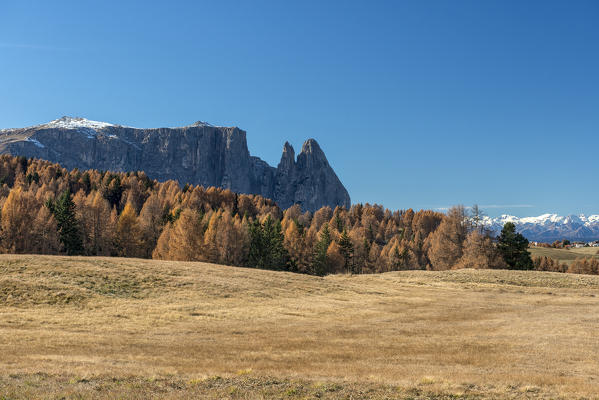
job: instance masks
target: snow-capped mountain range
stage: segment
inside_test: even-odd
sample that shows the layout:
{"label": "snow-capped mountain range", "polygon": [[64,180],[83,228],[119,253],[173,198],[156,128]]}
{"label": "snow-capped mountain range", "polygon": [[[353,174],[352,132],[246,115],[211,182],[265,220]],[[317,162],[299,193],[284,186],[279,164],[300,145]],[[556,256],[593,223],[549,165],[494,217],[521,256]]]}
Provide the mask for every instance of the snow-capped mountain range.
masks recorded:
{"label": "snow-capped mountain range", "polygon": [[588,241],[599,240],[599,215],[576,215],[560,216],[556,214],[545,214],[537,217],[524,217],[522,218],[509,215],[503,215],[493,218],[487,216],[483,217],[483,222],[489,229],[498,234],[506,222],[513,222],[516,226],[517,230],[521,233],[528,239],[532,241],[547,242],[564,239],[579,241]]}

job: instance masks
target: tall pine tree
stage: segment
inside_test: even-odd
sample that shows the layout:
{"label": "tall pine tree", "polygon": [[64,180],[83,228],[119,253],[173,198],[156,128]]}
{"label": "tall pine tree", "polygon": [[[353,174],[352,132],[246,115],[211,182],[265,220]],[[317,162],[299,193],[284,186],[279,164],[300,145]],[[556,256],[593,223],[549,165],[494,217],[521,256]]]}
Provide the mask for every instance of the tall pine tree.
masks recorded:
{"label": "tall pine tree", "polygon": [[353,265],[352,261],[353,259],[354,249],[353,244],[348,234],[346,229],[344,229],[340,237],[339,242],[340,251],[344,259],[344,267],[348,273],[353,273]]}
{"label": "tall pine tree", "polygon": [[321,231],[319,239],[315,246],[315,250],[312,270],[315,275],[324,276],[329,272],[329,268],[327,256],[327,251],[332,239],[329,228],[328,223],[325,223]]}
{"label": "tall pine tree", "polygon": [[529,252],[528,251],[528,240],[521,234],[516,232],[515,224],[511,222],[507,222],[504,226],[499,237],[497,246],[500,253],[510,269],[515,269],[528,270],[533,268],[533,263]]}
{"label": "tall pine tree", "polygon": [[248,228],[250,241],[249,245],[248,258],[248,266],[256,268],[263,268],[265,263],[264,258],[264,250],[265,246],[263,242],[264,241],[262,229],[262,225],[258,219],[256,219],[250,223]]}
{"label": "tall pine tree", "polygon": [[53,202],[50,199],[46,204],[55,217],[60,241],[64,247],[64,251],[69,255],[83,254],[83,246],[81,234],[78,222],[75,213],[75,205],[72,199],[70,191],[66,189],[57,200]]}
{"label": "tall pine tree", "polygon": [[274,221],[269,215],[262,225],[257,219],[249,225],[249,243],[248,266],[258,268],[275,269],[279,270],[288,268],[289,255],[284,245],[284,238],[280,221]]}

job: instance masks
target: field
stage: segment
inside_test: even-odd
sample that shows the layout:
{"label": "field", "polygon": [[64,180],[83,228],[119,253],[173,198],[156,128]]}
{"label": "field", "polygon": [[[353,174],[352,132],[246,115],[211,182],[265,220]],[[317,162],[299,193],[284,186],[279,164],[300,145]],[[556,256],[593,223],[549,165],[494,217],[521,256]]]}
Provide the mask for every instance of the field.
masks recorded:
{"label": "field", "polygon": [[599,384],[599,277],[539,272],[461,270],[444,272],[417,271],[355,276],[338,275],[321,278],[288,273],[228,267],[199,263],[167,262],[130,259],[4,255],[0,257],[0,398],[234,398],[245,399],[276,398],[376,398],[597,398]]}
{"label": "field", "polygon": [[566,249],[562,249],[538,247],[531,247],[529,250],[532,256],[545,256],[559,261],[563,263],[569,264],[577,258],[586,258],[593,257],[599,259],[599,248],[595,247],[589,247]]}

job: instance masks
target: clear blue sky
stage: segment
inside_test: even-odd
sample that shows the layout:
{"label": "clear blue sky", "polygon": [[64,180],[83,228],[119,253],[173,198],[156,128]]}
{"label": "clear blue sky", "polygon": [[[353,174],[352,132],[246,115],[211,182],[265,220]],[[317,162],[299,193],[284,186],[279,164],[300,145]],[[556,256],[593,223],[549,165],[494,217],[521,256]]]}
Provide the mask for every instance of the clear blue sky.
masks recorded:
{"label": "clear blue sky", "polygon": [[521,216],[545,213],[599,213],[599,1],[297,1],[161,1],[48,1],[0,0],[0,127],[28,126],[68,115],[141,127],[177,126],[203,120],[219,125],[237,125],[248,132],[249,151],[276,166],[286,139],[299,151],[304,139],[316,137],[355,202],[376,202],[391,208],[434,208],[460,203],[485,205],[489,214],[513,213]]}

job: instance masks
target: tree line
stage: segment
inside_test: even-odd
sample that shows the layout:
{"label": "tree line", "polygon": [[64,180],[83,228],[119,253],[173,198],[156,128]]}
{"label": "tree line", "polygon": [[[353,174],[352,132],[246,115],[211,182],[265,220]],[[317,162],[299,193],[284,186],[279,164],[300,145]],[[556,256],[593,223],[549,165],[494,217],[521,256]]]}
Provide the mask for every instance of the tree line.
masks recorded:
{"label": "tree line", "polygon": [[[527,249],[528,241],[507,223],[499,238],[494,238],[481,224],[481,215],[476,206],[471,213],[461,206],[454,207],[445,214],[429,210],[411,210],[392,211],[375,204],[354,204],[349,209],[324,207],[314,212],[302,211],[298,204],[282,211],[273,201],[257,195],[237,194],[226,189],[186,185],[182,187],[175,181],[159,182],[151,179],[143,172],[120,173],[92,170],[68,170],[50,162],[3,155],[0,160],[0,251],[4,253],[25,253],[136,257],[166,260],[197,261],[323,275],[334,273],[370,273],[414,269],[444,270],[458,268],[496,268],[535,269],[546,268],[545,264],[531,259]],[[595,266],[583,270],[598,271]]]}

